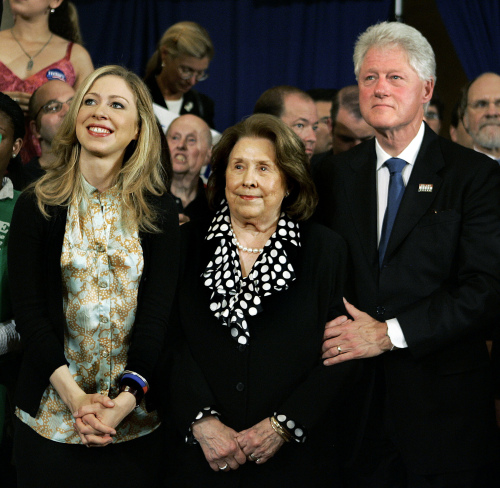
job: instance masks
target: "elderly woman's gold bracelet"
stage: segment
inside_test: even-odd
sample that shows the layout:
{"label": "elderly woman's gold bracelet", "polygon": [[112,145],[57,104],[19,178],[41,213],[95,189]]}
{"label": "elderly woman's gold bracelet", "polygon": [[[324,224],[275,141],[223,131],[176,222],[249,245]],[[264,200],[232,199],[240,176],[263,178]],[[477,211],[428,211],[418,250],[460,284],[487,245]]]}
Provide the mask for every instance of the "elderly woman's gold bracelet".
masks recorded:
{"label": "elderly woman's gold bracelet", "polygon": [[273,429],[285,442],[290,442],[292,438],[292,436],[286,429],[285,430],[273,415],[271,418],[270,416],[270,422]]}

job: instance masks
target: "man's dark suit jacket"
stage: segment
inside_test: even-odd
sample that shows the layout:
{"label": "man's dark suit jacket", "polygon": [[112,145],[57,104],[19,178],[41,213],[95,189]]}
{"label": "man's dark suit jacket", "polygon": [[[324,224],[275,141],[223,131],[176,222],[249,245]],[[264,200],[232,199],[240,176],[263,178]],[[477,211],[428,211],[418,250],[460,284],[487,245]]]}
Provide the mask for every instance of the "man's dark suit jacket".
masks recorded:
{"label": "man's dark suit jacket", "polygon": [[379,270],[377,244],[377,205],[375,140],[369,141],[322,163],[315,176],[320,199],[319,220],[343,236],[349,247],[351,262],[348,274],[352,279],[351,303],[380,321],[397,317],[409,347],[386,353],[369,360],[385,386],[366,393],[373,412],[373,398],[379,398],[383,409],[385,435],[389,435],[409,469],[423,475],[476,468],[491,459],[494,427],[490,391],[489,361],[481,325],[497,311],[500,304],[500,169],[498,164],[479,154],[439,137],[426,126],[423,142],[405,191],[387,248],[383,268]]}

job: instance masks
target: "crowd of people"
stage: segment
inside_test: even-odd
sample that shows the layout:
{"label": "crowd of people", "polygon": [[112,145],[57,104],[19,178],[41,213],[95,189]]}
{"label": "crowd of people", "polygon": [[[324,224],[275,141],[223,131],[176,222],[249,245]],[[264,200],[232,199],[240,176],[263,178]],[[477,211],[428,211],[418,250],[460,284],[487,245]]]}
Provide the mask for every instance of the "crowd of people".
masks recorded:
{"label": "crowd of people", "polygon": [[[268,88],[255,103],[254,113],[218,135],[214,130],[214,102],[192,87],[204,80],[215,50],[207,30],[193,22],[179,22],[165,30],[143,78],[119,65],[96,68],[81,43],[74,7],[68,0],[9,1],[15,23],[0,35],[0,101],[0,462],[4,482],[20,488],[105,485],[120,487],[316,487],[363,488],[490,488],[500,484],[500,310],[500,74],[483,73],[464,87],[453,113],[450,140],[439,136],[444,107],[435,92],[436,66],[433,49],[417,29],[396,21],[371,25],[356,41],[353,59],[357,85],[304,91],[288,84]],[[172,119],[166,127],[156,117],[158,105]]]}

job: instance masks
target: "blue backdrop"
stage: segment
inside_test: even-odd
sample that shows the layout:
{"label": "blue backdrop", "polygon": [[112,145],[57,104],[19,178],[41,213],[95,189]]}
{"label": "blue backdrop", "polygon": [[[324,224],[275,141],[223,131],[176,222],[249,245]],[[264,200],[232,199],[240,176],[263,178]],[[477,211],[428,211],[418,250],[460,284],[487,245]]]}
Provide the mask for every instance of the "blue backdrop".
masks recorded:
{"label": "blue backdrop", "polygon": [[392,0],[333,0],[327,1],[295,0],[236,0],[73,0],[78,8],[84,42],[97,66],[114,63],[125,65],[142,76],[146,62],[155,49],[157,41],[169,26],[181,20],[192,20],[201,24],[209,31],[215,46],[215,56],[210,66],[210,78],[198,84],[197,89],[215,100],[216,128],[221,131],[252,112],[255,101],[264,90],[277,84],[292,84],[304,89],[315,88],[338,88],[355,82],[352,64],[353,45],[358,35],[371,24],[389,19],[392,11]]}
{"label": "blue backdrop", "polygon": [[435,0],[442,18],[466,74],[470,80],[486,71],[500,72],[500,0],[482,0],[478,1],[464,0]]}

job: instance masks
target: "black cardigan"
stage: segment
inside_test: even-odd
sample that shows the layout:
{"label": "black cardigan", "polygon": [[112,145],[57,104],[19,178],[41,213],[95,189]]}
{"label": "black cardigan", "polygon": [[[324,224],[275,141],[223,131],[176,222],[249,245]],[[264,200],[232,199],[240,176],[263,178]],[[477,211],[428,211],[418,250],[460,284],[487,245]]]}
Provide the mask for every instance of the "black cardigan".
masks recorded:
{"label": "black cardigan", "polygon": [[[49,207],[50,219],[46,219],[39,210],[33,192],[21,194],[15,208],[11,226],[8,256],[9,274],[16,325],[24,344],[24,353],[14,403],[32,416],[36,415],[44,391],[49,384],[49,378],[56,369],[67,363],[64,352],[64,329],[66,324],[63,309],[62,278],[60,260],[67,215],[67,207]],[[172,196],[166,195],[160,197],[151,197],[151,203],[158,209],[160,233],[139,232],[144,258],[144,268],[139,287],[137,310],[126,368],[137,372],[150,381],[160,354],[174,294],[178,270],[178,251],[179,245],[178,216]]]}
{"label": "black cardigan", "polygon": [[[300,224],[302,247],[298,248],[288,243],[284,245],[297,277],[288,290],[262,298],[263,312],[247,318],[250,334],[249,346],[238,345],[228,330],[209,310],[210,290],[204,286],[200,276],[214,252],[217,243],[204,241],[206,226],[191,221],[181,227],[181,264],[178,292],[171,324],[175,328],[168,336],[172,339],[177,334],[173,359],[172,390],[166,399],[171,401],[180,445],[176,450],[179,479],[191,486],[317,486],[327,479],[329,470],[335,466],[335,459],[326,460],[330,447],[340,439],[328,438],[329,424],[336,415],[360,362],[353,361],[330,367],[323,366],[320,357],[325,322],[344,312],[342,300],[346,260],[346,245],[339,236],[325,227],[312,223]],[[201,407],[214,406],[221,414],[221,421],[238,432],[250,427],[279,411],[306,427],[310,434],[304,445],[293,442],[282,447],[276,456],[262,466],[249,462],[236,471],[222,474],[211,471],[199,445],[191,446],[181,443]],[[296,484],[287,485],[289,478]]]}

